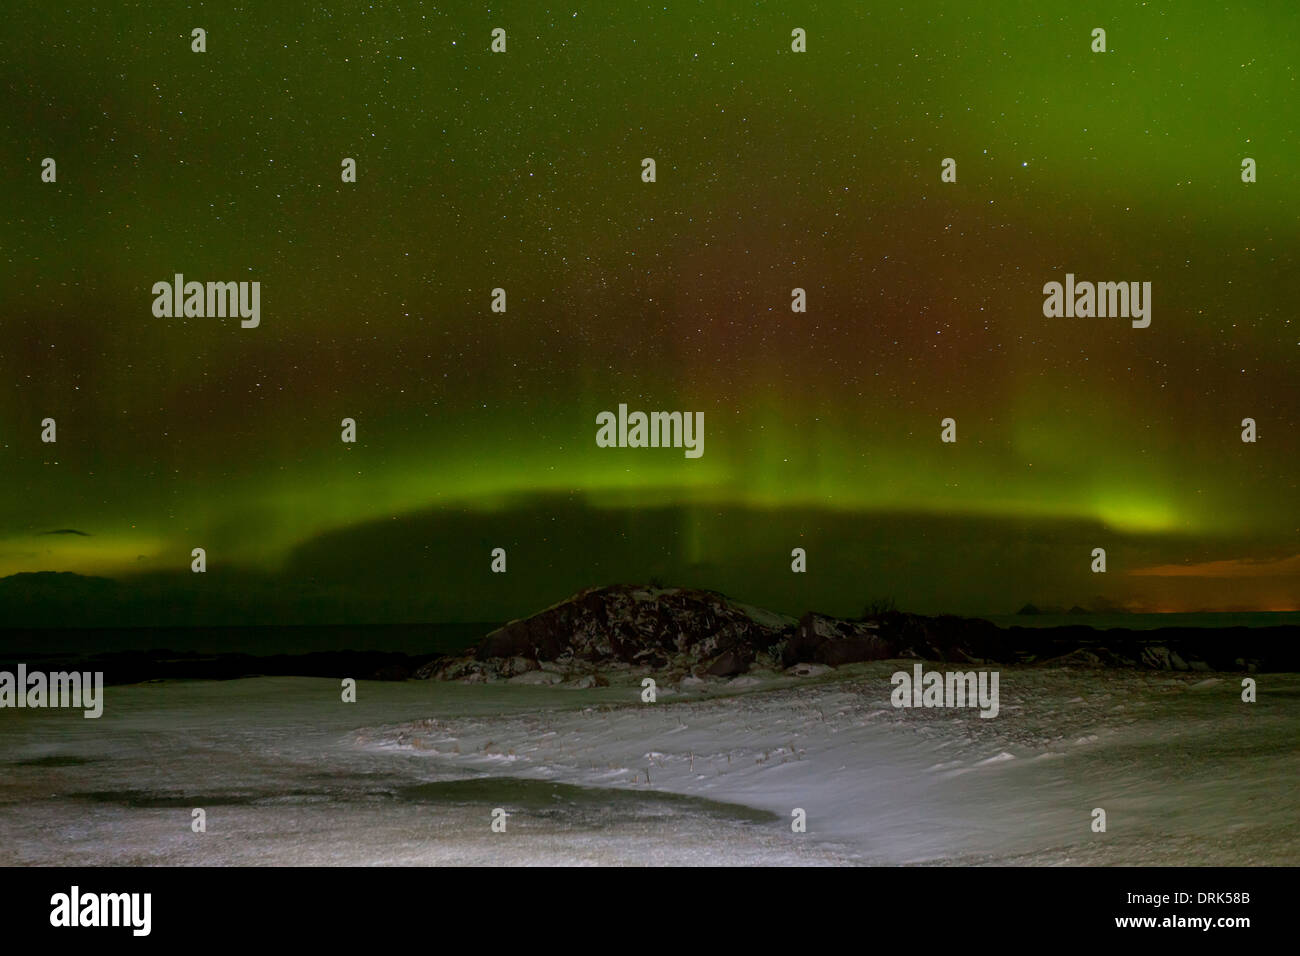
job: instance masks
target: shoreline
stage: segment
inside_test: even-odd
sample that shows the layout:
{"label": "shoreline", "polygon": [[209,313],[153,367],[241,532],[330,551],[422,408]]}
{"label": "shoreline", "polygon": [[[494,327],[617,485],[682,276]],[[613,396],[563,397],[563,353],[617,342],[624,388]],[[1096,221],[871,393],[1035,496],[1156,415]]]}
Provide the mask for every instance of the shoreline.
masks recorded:
{"label": "shoreline", "polygon": [[[1209,673],[1300,673],[1300,625],[1204,627],[1094,628],[1084,624],[1003,628],[981,619],[953,619],[956,629],[972,633],[972,641],[932,654],[916,654],[914,659],[963,667],[1030,666],[1078,666],[1111,669],[1194,671]],[[0,629],[0,670],[14,670],[19,662],[34,670],[102,671],[106,685],[170,679],[226,680],[258,676],[291,676],[390,681],[426,679],[436,664],[464,659],[473,654],[473,642],[456,652],[446,647],[425,652],[351,648],[258,654],[245,651],[209,652],[168,648],[52,651],[38,648],[38,629]],[[617,661],[574,661],[577,674],[617,669]],[[653,676],[663,670],[645,666],[644,674]],[[17,642],[31,642],[30,651]]]}

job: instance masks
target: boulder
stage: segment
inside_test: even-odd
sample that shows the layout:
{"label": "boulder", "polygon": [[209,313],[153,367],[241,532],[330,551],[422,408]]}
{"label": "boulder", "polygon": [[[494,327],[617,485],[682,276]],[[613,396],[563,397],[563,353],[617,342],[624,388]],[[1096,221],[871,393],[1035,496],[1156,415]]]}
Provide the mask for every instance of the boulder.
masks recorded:
{"label": "boulder", "polygon": [[731,649],[720,655],[705,669],[704,674],[715,677],[729,677],[743,673],[748,667],[749,661],[744,653],[738,649]]}

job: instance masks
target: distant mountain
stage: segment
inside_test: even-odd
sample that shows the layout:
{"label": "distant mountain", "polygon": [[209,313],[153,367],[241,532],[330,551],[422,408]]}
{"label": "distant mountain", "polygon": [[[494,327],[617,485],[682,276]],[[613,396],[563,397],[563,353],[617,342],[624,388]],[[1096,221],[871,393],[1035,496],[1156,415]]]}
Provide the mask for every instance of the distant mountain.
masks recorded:
{"label": "distant mountain", "polygon": [[186,563],[181,569],[125,575],[117,579],[54,571],[23,572],[0,578],[0,628],[203,627],[207,626],[391,624],[442,620],[440,593],[433,589],[415,593],[404,603],[389,596],[338,585],[322,586],[311,581],[291,580],[253,569],[224,566],[193,574]]}
{"label": "distant mountain", "polygon": [[40,571],[36,572],[22,572],[0,578],[0,598],[35,601],[51,599],[59,599],[83,595],[99,598],[119,588],[117,582],[111,579],[68,572]]}
{"label": "distant mountain", "polygon": [[1092,612],[1078,605],[1072,607],[1067,611],[1064,607],[1053,605],[1037,606],[1032,603],[1027,603],[1017,611],[1016,615],[1054,615],[1077,614],[1088,614]]}
{"label": "distant mountain", "polygon": [[37,572],[23,572],[0,578],[0,622],[7,626],[78,626],[85,623],[87,613],[94,613],[97,618],[102,618],[104,611],[120,606],[123,595],[120,585],[112,579],[66,572],[41,571]]}

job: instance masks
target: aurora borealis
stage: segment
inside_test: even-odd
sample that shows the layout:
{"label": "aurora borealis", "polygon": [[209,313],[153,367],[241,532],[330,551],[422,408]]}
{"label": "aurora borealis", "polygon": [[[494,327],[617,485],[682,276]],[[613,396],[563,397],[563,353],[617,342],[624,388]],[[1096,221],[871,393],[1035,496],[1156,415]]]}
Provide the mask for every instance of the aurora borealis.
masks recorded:
{"label": "aurora borealis", "polygon": [[[1029,601],[1175,611],[1300,609],[1298,214],[1300,11],[1286,4],[1099,5],[1049,14],[1038,4],[668,4],[332,5],[279,2],[233,12],[203,5],[119,2],[73,11],[18,0],[3,32],[0,342],[0,575],[50,570],[146,582],[160,604],[208,590],[189,620],[497,620],[528,613],[587,585],[657,578],[784,610],[849,614],[883,594],[918,612],[1001,613]],[[1043,285],[1066,275],[1152,282],[1152,322],[1043,316]],[[618,407],[703,411],[706,452],[596,447],[596,415]],[[151,286],[174,276],[261,283],[261,321],[153,316]],[[190,575],[191,548],[207,549],[209,574]],[[489,573],[491,548],[508,550],[508,574]],[[808,549],[808,574],[790,573],[791,548]],[[1107,548],[1107,574],[1089,572],[1092,548]],[[207,53],[190,52],[191,28],[207,29]],[[1089,51],[1092,28],[1106,28],[1108,53]],[[939,442],[942,418],[956,419],[958,442]],[[340,182],[342,158],[357,159],[357,183]],[[488,51],[493,27],[507,30],[507,52]],[[792,28],[807,30],[808,52],[790,52]],[[790,312],[794,287],[807,289],[808,312]],[[1242,157],[1258,162],[1258,182],[1241,182]],[[939,181],[943,158],[956,159],[957,182]],[[57,444],[40,441],[44,418],[57,420]],[[641,182],[642,157],[656,158],[656,182]],[[357,443],[339,441],[345,417],[357,421]],[[509,293],[505,314],[488,308],[496,287]],[[1240,441],[1245,417],[1258,422],[1258,442]],[[45,156],[57,160],[57,182],[40,181]]]}

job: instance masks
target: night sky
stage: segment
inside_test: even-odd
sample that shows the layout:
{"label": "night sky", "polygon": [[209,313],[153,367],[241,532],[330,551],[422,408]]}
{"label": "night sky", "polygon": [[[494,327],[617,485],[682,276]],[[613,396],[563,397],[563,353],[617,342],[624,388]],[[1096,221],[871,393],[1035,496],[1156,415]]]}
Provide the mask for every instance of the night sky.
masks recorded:
{"label": "night sky", "polygon": [[[1009,613],[1024,603],[1159,611],[1300,609],[1300,323],[1299,319],[1300,9],[1294,5],[957,3],[710,3],[459,6],[271,3],[243,7],[159,2],[58,5],[18,0],[0,32],[0,223],[0,575],[44,570],[108,577],[149,597],[133,618],[147,622],[505,620],[598,584],[649,581],[714,588],[775,610],[854,614],[876,597],[922,612]],[[198,281],[260,281],[261,326],[245,330],[236,318],[155,318],[151,286],[179,273]],[[1043,286],[1072,272],[1078,280],[1152,282],[1151,327],[1116,318],[1045,318]],[[633,410],[703,411],[705,450],[597,448],[596,415],[623,403]],[[489,572],[491,548],[507,549],[507,574]],[[807,549],[808,573],[791,573],[791,548]],[[207,549],[208,573],[190,573],[193,547]],[[507,30],[507,52],[489,52],[492,28]],[[340,442],[342,418],[357,420],[357,443]],[[940,442],[942,418],[957,420],[957,443]],[[207,29],[207,53],[191,52],[192,28]],[[1090,51],[1092,28],[1105,28],[1108,53]],[[1107,549],[1107,573],[1089,570],[1094,547]],[[340,181],[343,158],[357,159],[357,183]],[[791,312],[793,287],[807,290],[808,312]],[[957,182],[939,181],[944,157],[957,160]],[[1242,158],[1257,161],[1258,182],[1241,182]],[[57,160],[57,183],[40,181],[44,157]],[[57,444],[40,441],[44,418],[57,420]],[[807,53],[791,52],[793,28],[807,30]],[[642,158],[656,159],[657,182],[641,181]],[[1240,440],[1245,417],[1257,421],[1258,442]],[[507,291],[506,313],[490,310],[495,287]]]}

